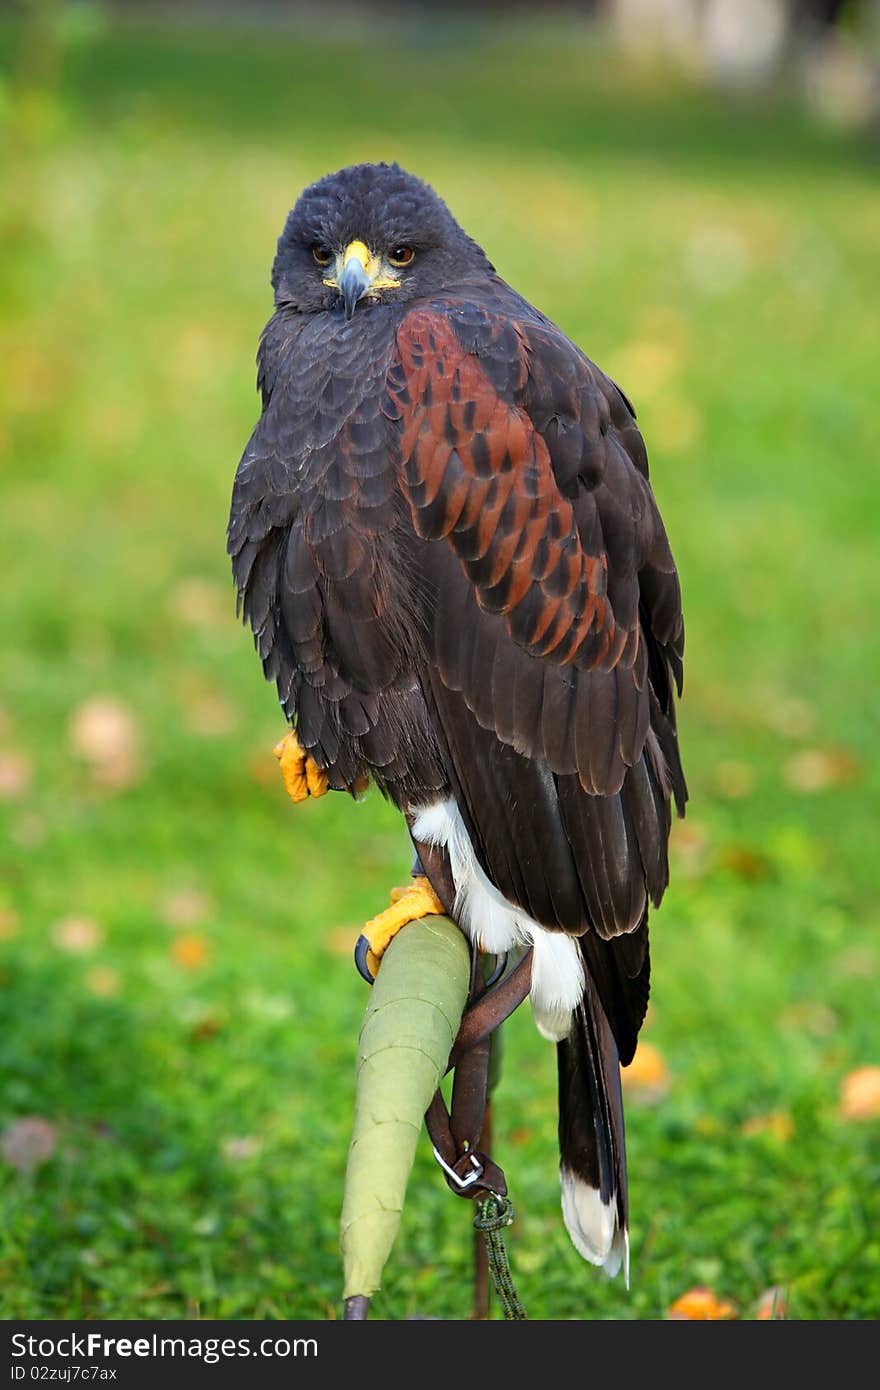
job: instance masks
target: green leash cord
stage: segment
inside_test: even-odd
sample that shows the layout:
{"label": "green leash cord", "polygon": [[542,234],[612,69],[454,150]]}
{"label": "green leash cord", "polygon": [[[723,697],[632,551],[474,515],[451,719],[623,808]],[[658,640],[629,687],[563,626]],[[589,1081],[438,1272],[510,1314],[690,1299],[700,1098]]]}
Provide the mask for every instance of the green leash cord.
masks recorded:
{"label": "green leash cord", "polygon": [[473,1223],[475,1230],[482,1232],[486,1243],[489,1268],[497,1297],[501,1303],[505,1320],[528,1320],[513,1281],[502,1231],[513,1223],[515,1209],[509,1199],[489,1193],[478,1207]]}

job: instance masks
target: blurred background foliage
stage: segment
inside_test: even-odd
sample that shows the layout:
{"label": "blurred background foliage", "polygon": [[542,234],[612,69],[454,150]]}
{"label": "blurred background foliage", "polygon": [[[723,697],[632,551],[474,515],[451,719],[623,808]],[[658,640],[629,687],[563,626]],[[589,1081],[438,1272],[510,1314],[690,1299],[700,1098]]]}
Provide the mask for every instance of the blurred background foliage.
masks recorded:
{"label": "blurred background foliage", "polygon": [[[683,583],[689,638],[682,738],[693,803],[674,837],[672,890],[654,921],[654,1002],[627,1092],[634,1239],[632,1293],[581,1263],[563,1233],[556,1176],[555,1059],[524,1012],[510,1024],[496,1138],[518,1208],[512,1260],[533,1318],[660,1317],[693,1285],[712,1288],[724,1315],[847,1319],[877,1315],[880,1286],[878,935],[877,349],[876,6],[628,2],[598,6],[433,8],[20,5],[0,15],[2,151],[0,623],[0,1308],[6,1317],[332,1317],[339,1302],[337,1225],[353,1095],[353,1060],[364,993],[349,956],[358,928],[409,870],[405,833],[381,799],[288,804],[271,754],[282,720],[235,613],[223,542],[232,474],[257,412],[252,354],[270,307],[268,269],[285,215],[303,184],[348,161],[395,158],[433,183],[511,283],[553,317],[635,399]],[[378,1316],[467,1316],[470,1242],[466,1209],[449,1199],[424,1143]]]}

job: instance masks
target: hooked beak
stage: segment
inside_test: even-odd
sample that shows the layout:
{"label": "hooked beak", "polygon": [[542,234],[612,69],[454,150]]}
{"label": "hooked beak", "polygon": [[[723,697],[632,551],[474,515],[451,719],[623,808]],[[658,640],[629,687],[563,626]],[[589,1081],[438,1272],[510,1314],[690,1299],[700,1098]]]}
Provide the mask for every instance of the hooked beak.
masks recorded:
{"label": "hooked beak", "polygon": [[343,299],[346,320],[351,320],[358,302],[372,286],[372,279],[367,269],[369,254],[359,243],[352,243],[346,250],[344,258],[343,269],[338,281],[338,287]]}

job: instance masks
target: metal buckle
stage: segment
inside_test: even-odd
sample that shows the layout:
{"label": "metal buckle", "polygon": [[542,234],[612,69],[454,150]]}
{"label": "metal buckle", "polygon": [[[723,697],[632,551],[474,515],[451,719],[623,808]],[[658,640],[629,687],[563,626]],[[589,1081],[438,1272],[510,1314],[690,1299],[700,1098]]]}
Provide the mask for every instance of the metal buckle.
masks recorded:
{"label": "metal buckle", "polygon": [[483,1173],[483,1167],[472,1152],[468,1156],[474,1170],[462,1178],[455,1170],[446,1163],[436,1147],[433,1147],[433,1155],[447,1176],[462,1190],[466,1189],[479,1180]]}

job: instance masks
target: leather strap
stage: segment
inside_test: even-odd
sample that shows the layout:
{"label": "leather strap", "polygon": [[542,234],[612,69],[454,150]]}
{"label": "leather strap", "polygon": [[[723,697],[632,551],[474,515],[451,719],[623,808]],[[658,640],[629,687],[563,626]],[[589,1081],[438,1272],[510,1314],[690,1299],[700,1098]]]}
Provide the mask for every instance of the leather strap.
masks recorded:
{"label": "leather strap", "polygon": [[440,1089],[436,1091],[425,1117],[427,1129],[450,1190],[459,1196],[469,1198],[491,1192],[504,1197],[508,1189],[503,1171],[479,1146],[488,1102],[488,1079],[492,1033],[518,1006],[529,991],[531,975],[531,947],[513,969],[493,987],[479,994],[478,951],[472,951],[471,997],[478,995],[464,1016],[450,1058],[448,1070],[454,1070],[451,1114],[447,1108]]}
{"label": "leather strap", "polygon": [[513,969],[474,1003],[463,1016],[457,1037],[451,1052],[447,1071],[457,1065],[464,1053],[486,1038],[514,1012],[528,995],[531,983],[532,947],[529,947]]}

